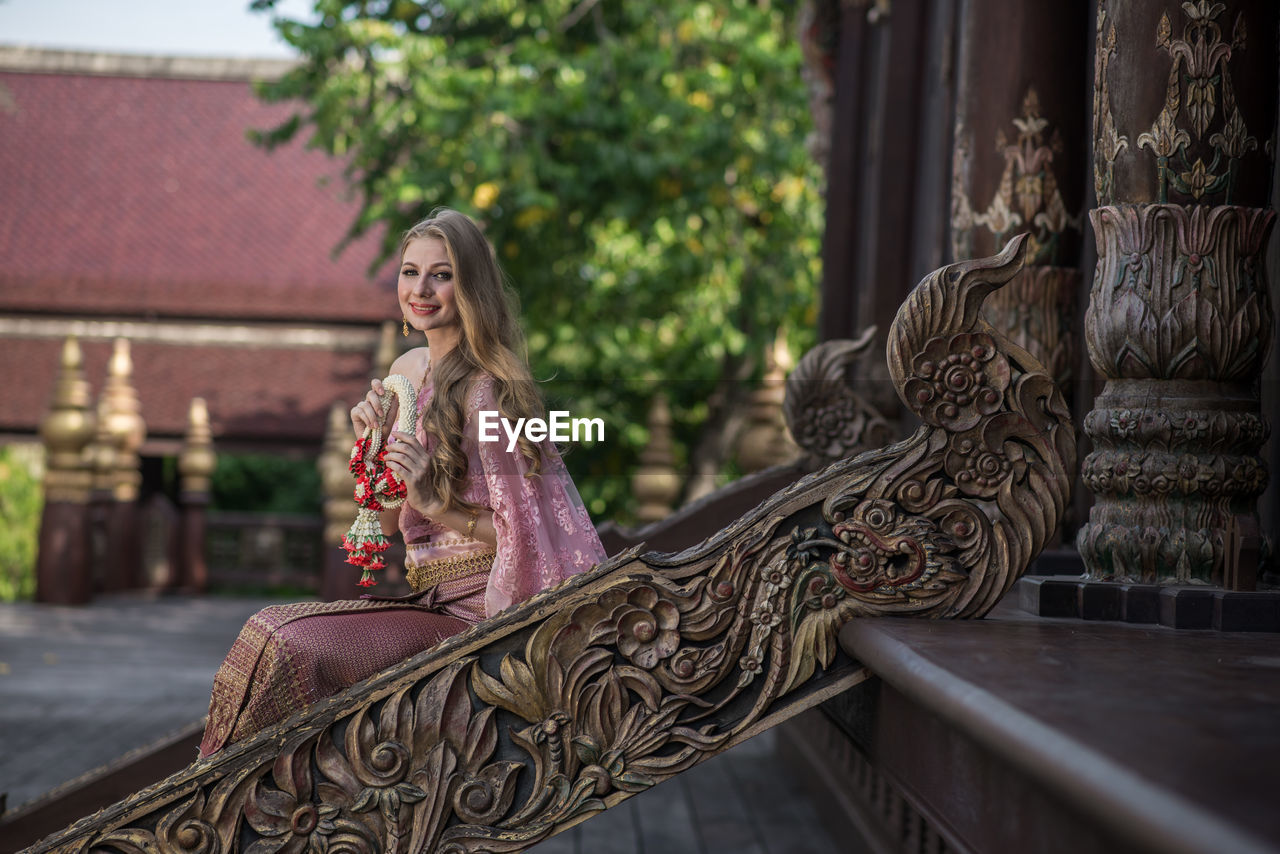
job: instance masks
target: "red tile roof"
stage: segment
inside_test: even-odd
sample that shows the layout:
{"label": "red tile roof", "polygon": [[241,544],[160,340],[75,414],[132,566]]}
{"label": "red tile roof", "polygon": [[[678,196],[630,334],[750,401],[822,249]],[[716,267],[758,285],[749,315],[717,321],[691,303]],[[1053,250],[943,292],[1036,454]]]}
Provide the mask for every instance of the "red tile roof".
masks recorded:
{"label": "red tile roof", "polygon": [[377,236],[368,236],[333,258],[331,253],[355,215],[355,205],[342,197],[339,162],[295,143],[269,153],[246,141],[248,128],[269,128],[289,114],[288,106],[261,104],[247,81],[89,75],[85,73],[28,73],[0,70],[0,310],[96,314],[374,322],[396,314],[392,269],[385,266],[373,282],[367,271],[376,254]]}

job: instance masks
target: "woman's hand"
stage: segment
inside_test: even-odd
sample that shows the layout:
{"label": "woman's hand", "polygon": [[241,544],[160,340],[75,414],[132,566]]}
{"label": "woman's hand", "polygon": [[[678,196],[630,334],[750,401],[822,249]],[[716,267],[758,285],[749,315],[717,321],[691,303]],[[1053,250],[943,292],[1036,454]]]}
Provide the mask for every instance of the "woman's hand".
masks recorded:
{"label": "woman's hand", "polygon": [[443,509],[431,486],[430,478],[429,455],[414,436],[401,432],[393,432],[389,438],[387,446],[386,462],[389,469],[405,483],[407,491],[406,502],[425,517],[432,518]]}
{"label": "woman's hand", "polygon": [[394,424],[398,413],[398,399],[393,396],[389,410],[384,419],[381,408],[383,395],[390,394],[378,378],[371,381],[371,388],[364,399],[349,412],[354,432],[357,438],[361,437],[368,428],[380,428],[385,436],[388,426]]}

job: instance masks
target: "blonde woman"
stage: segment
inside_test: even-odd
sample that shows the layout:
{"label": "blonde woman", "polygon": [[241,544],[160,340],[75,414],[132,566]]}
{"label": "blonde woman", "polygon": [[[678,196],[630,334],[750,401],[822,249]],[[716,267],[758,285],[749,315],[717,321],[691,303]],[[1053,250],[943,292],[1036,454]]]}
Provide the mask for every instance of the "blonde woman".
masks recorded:
{"label": "blonde woman", "polygon": [[[602,561],[604,552],[588,514],[553,444],[520,437],[510,452],[506,435],[496,442],[479,442],[480,412],[509,421],[543,417],[542,403],[525,359],[521,331],[492,248],[472,219],[446,208],[412,227],[402,239],[398,294],[406,335],[412,329],[426,334],[426,346],[410,350],[395,362],[391,371],[408,377],[419,391],[416,434],[391,433],[386,466],[406,483],[407,499],[399,514],[384,513],[384,532],[402,531],[406,542],[408,580],[418,595],[404,600],[365,600],[273,606],[250,618],[216,677],[201,755],[206,756],[439,641]],[[384,420],[381,414],[382,384],[375,379],[366,398],[350,411],[357,437],[369,426],[387,427],[397,419],[394,404]]]}

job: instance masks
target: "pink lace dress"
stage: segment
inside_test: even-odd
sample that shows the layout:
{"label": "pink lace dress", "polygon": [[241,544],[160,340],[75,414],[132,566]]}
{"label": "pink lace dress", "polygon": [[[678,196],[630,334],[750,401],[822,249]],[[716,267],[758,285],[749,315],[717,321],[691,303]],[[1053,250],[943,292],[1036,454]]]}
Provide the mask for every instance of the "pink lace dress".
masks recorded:
{"label": "pink lace dress", "polygon": [[[425,596],[398,600],[371,599],[272,606],[249,618],[215,678],[201,756],[207,756],[229,743],[239,741],[321,699],[404,660],[475,623],[595,565],[606,557],[590,517],[552,442],[543,442],[541,473],[532,476],[518,449],[508,452],[505,442],[478,442],[479,411],[497,410],[491,377],[484,376],[473,383],[468,402],[468,419],[462,446],[469,463],[463,499],[492,511],[497,535],[496,549],[429,519],[406,504],[399,517],[410,563],[429,566],[495,551],[490,570],[451,577],[432,586]],[[431,451],[434,443],[419,426],[418,438]],[[420,412],[431,397],[429,386],[419,394]]]}
{"label": "pink lace dress", "polygon": [[[540,444],[543,458],[540,474],[531,475],[528,463],[516,448],[508,452],[505,431],[496,442],[479,442],[479,412],[497,410],[492,378],[484,376],[474,382],[468,398],[468,417],[461,446],[468,459],[468,476],[462,499],[492,511],[497,543],[492,569],[485,580],[482,600],[476,600],[477,618],[493,615],[600,562],[606,556],[589,515],[554,445],[548,440]],[[481,551],[489,547],[430,520],[406,504],[399,519],[411,560],[421,563]],[[419,428],[417,438],[432,452],[435,442]],[[420,412],[432,396],[429,386],[419,397]]]}

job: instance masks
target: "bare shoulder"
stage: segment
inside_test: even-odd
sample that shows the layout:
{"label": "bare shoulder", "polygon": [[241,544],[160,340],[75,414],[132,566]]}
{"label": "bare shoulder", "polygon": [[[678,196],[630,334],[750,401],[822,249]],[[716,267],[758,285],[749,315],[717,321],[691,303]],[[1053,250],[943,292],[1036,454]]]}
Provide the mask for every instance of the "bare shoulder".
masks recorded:
{"label": "bare shoulder", "polygon": [[422,386],[429,362],[429,348],[424,346],[412,349],[401,355],[391,364],[390,373],[395,374],[401,374],[407,377],[416,389]]}

